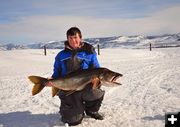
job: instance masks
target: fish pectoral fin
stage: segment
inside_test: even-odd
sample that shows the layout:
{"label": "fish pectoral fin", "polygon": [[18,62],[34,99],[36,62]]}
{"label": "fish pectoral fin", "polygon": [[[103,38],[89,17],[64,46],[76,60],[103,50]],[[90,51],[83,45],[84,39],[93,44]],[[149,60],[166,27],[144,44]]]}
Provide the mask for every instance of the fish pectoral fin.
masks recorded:
{"label": "fish pectoral fin", "polygon": [[52,86],[52,97],[53,97],[58,93],[59,89],[55,87]]}
{"label": "fish pectoral fin", "polygon": [[67,91],[65,95],[68,96],[77,91],[75,90],[70,90],[72,91]]}
{"label": "fish pectoral fin", "polygon": [[99,82],[96,86],[96,88],[101,88],[101,81],[99,81]]}
{"label": "fish pectoral fin", "polygon": [[91,80],[93,86],[92,89],[97,89],[99,87],[100,83],[100,79],[96,77],[93,77]]}

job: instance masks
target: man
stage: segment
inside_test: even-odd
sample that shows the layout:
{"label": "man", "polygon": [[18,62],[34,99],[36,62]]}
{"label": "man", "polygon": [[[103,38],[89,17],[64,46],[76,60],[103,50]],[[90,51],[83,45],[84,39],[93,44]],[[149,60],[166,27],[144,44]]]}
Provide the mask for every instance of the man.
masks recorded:
{"label": "man", "polygon": [[[52,78],[56,79],[56,78],[67,75],[67,74],[80,69],[96,68],[100,67],[99,63],[97,59],[95,51],[93,46],[85,42],[82,42],[82,38],[81,31],[76,27],[72,27],[66,32],[67,37],[67,41],[65,41],[65,46],[64,50],[60,51],[55,58],[54,68],[54,72],[52,76]],[[66,91],[59,90],[58,95],[61,101],[60,111],[61,117],[62,115],[62,120],[64,123],[68,123],[70,125],[75,125],[80,124],[84,116],[84,112],[89,116],[94,119],[103,120],[103,116],[101,116],[98,112],[98,111],[100,107],[104,96],[104,92],[100,89],[94,90],[92,90],[92,85],[88,84],[86,88],[81,91],[74,92],[74,93],[67,96],[66,95]]]}

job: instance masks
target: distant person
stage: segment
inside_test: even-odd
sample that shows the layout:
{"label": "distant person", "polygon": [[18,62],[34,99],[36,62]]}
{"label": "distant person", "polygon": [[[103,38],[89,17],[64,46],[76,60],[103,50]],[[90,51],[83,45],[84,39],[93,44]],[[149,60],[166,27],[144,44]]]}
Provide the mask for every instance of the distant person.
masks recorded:
{"label": "distant person", "polygon": [[[64,76],[74,71],[80,70],[81,69],[98,68],[100,67],[99,63],[97,59],[95,50],[93,46],[87,43],[82,41],[82,37],[81,32],[78,27],[72,27],[66,32],[67,39],[68,40],[64,42],[65,48],[61,51],[59,52],[55,58],[54,67],[54,71],[52,77],[54,79]],[[58,95],[61,101],[60,110],[61,117],[63,122],[68,124],[71,125],[75,125],[80,124],[85,114],[91,117],[92,118],[99,120],[103,120],[103,116],[98,113],[100,107],[104,96],[104,91],[100,89],[92,90],[92,85],[88,84],[86,88],[81,91],[77,91],[73,93],[68,96],[66,96],[67,91],[60,90],[57,95]],[[97,90],[100,91],[101,94],[96,94]]]}

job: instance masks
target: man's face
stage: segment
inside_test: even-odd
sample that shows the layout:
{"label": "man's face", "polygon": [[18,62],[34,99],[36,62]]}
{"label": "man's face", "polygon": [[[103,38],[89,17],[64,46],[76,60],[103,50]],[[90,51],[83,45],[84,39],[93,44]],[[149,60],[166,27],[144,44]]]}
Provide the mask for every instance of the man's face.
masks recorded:
{"label": "man's face", "polygon": [[72,36],[68,36],[68,38],[67,38],[70,46],[74,49],[80,48],[81,39],[78,33],[75,33],[77,34]]}

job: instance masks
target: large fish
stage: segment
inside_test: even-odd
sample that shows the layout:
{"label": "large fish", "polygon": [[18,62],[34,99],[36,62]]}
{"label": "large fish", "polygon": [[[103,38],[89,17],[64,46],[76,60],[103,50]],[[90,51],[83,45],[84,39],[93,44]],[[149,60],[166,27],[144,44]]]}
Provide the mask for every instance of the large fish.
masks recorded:
{"label": "large fish", "polygon": [[99,87],[100,85],[107,86],[117,86],[122,84],[115,81],[118,79],[118,78],[123,76],[122,74],[115,72],[112,71],[106,68],[93,68],[95,69],[90,69],[80,70],[70,73],[63,77],[61,77],[57,79],[51,79],[49,80],[46,78],[41,77],[37,76],[30,76],[28,77],[31,82],[35,84],[33,87],[32,91],[32,95],[36,95],[38,93],[46,86],[51,86],[52,88],[52,96],[54,97],[57,93],[60,89],[61,90],[69,91],[69,95],[70,94],[76,91],[80,91],[85,88],[86,85],[90,83],[93,85],[92,88],[95,89]]}

